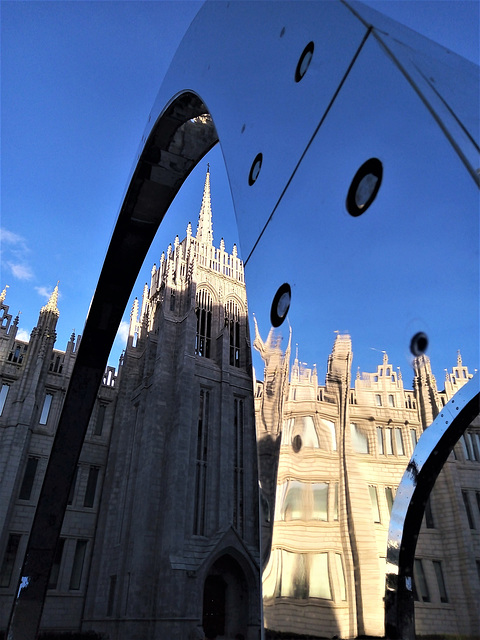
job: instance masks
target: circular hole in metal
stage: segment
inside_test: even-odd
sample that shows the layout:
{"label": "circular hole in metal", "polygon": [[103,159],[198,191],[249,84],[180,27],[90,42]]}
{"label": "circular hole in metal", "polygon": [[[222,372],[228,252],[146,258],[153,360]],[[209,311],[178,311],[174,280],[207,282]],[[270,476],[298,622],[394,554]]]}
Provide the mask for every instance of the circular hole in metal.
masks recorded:
{"label": "circular hole in metal", "polygon": [[285,283],[280,286],[275,295],[272,303],[270,315],[271,323],[273,327],[278,327],[282,324],[286,317],[291,303],[291,286],[287,283]]}
{"label": "circular hole in metal", "polygon": [[298,453],[300,450],[302,446],[302,440],[300,435],[297,435],[293,438],[292,443],[292,448],[295,453]]}
{"label": "circular hole in metal", "polygon": [[313,56],[314,48],[314,44],[311,40],[307,45],[303,51],[298,61],[295,73],[295,82],[299,82],[304,76],[311,62]]}
{"label": "circular hole in metal", "polygon": [[410,350],[413,356],[417,357],[424,354],[428,347],[428,339],[427,335],[423,332],[417,332],[412,338],[410,344]]}
{"label": "circular hole in metal", "polygon": [[254,184],[257,179],[261,169],[263,158],[262,153],[258,153],[253,162],[250,171],[248,180],[250,187]]}
{"label": "circular hole in metal", "polygon": [[349,214],[355,217],[357,217],[364,213],[374,201],[380,188],[383,174],[383,167],[381,161],[376,158],[370,158],[357,171],[353,179],[348,192],[346,202],[346,207]]}

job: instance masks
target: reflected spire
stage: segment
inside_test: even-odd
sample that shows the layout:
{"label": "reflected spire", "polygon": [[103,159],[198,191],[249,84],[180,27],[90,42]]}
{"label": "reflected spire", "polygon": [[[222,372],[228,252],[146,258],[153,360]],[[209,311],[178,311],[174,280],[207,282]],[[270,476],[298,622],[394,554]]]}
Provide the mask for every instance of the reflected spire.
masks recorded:
{"label": "reflected spire", "polygon": [[198,242],[202,242],[209,245],[213,245],[212,217],[210,185],[210,176],[209,165],[207,165],[207,170],[202,201],[197,228],[196,238]]}

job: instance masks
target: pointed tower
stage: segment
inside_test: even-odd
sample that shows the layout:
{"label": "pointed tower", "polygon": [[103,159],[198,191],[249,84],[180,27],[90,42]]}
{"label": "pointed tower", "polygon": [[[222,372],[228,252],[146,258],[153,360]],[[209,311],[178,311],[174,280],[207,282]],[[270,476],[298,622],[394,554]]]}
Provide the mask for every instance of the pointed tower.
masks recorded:
{"label": "pointed tower", "polygon": [[414,374],[414,388],[423,427],[424,430],[430,425],[439,413],[441,406],[436,380],[433,374],[429,357],[424,354],[415,358],[413,362]]}

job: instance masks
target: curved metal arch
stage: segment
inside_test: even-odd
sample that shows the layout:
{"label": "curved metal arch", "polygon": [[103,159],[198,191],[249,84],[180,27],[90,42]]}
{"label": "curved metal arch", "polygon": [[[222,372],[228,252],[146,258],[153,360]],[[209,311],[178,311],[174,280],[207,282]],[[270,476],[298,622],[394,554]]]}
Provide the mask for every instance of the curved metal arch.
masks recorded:
{"label": "curved metal arch", "polygon": [[192,92],[183,92],[168,103],[153,126],[136,166],[117,220],[89,312],[64,403],[37,506],[9,624],[7,637],[11,640],[35,639],[40,624],[50,571],[62,525],[70,488],[100,384],[115,337],[133,287],[146,255],[161,222],[175,196],[193,168],[218,141],[216,129],[205,105],[198,95]]}
{"label": "curved metal arch", "polygon": [[387,546],[387,563],[385,609],[386,637],[392,639],[415,640],[415,626],[413,584],[413,568],[416,545],[427,501],[436,480],[454,446],[471,422],[480,413],[480,377],[478,372],[471,381],[458,391],[420,438],[397,491],[391,515]]}

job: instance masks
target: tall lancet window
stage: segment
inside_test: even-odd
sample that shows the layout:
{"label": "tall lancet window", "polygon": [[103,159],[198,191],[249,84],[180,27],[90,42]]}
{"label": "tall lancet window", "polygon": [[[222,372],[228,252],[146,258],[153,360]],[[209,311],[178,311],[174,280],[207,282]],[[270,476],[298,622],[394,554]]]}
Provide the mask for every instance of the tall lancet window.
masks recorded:
{"label": "tall lancet window", "polygon": [[233,523],[239,532],[243,534],[243,524],[244,520],[243,515],[244,493],[243,444],[244,422],[244,400],[240,398],[234,398],[234,480]]}
{"label": "tall lancet window", "polygon": [[208,432],[209,410],[209,391],[205,389],[200,389],[200,397],[197,430],[196,467],[195,490],[194,521],[193,533],[197,535],[205,535],[205,515],[206,493],[207,460],[208,448]]}
{"label": "tall lancet window", "polygon": [[212,300],[208,290],[202,289],[197,292],[196,299],[196,308],[197,324],[195,348],[195,354],[203,357],[210,358],[211,346],[211,333],[212,311]]}
{"label": "tall lancet window", "polygon": [[240,367],[240,317],[238,304],[233,300],[228,300],[225,309],[225,326],[227,326],[229,331],[229,347],[230,345],[229,354],[229,361],[231,366]]}

